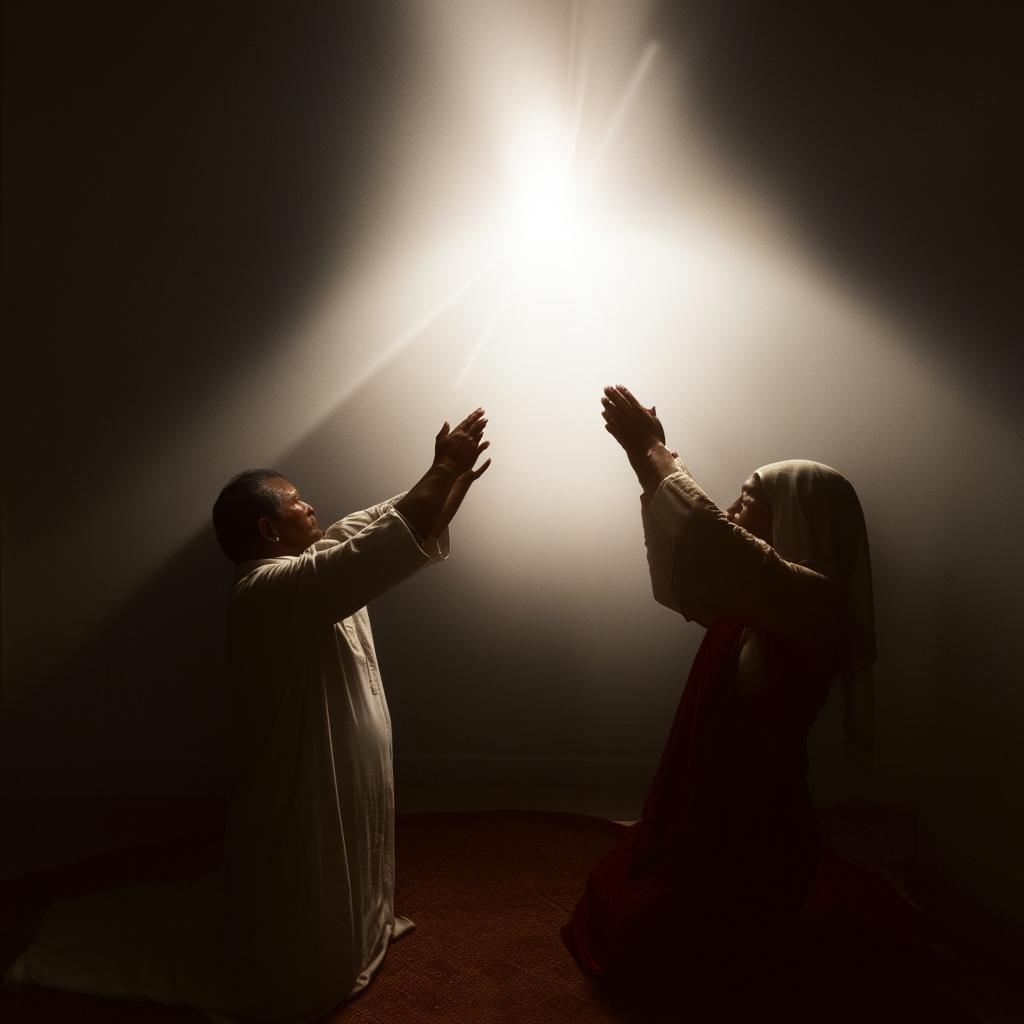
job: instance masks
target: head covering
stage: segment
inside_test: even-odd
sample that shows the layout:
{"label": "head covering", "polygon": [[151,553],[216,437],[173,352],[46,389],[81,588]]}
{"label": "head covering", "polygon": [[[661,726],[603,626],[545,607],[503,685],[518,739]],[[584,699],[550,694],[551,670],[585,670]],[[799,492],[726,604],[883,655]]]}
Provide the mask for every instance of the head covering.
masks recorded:
{"label": "head covering", "polygon": [[846,754],[865,768],[871,769],[874,751],[874,694],[872,665],[876,657],[872,582],[867,534],[861,507],[853,486],[835,470],[820,463],[803,460],[788,460],[761,467],[754,474],[760,481],[772,512],[772,546],[786,560],[807,566],[830,577],[839,587],[850,641],[841,668],[846,709],[844,724]]}

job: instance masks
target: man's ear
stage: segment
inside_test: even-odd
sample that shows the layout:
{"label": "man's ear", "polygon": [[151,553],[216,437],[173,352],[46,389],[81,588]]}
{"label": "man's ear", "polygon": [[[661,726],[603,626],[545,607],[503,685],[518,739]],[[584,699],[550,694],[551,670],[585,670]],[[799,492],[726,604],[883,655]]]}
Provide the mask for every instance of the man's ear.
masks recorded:
{"label": "man's ear", "polygon": [[278,542],[279,538],[276,531],[269,517],[264,516],[259,518],[257,524],[260,535],[266,540],[272,543]]}

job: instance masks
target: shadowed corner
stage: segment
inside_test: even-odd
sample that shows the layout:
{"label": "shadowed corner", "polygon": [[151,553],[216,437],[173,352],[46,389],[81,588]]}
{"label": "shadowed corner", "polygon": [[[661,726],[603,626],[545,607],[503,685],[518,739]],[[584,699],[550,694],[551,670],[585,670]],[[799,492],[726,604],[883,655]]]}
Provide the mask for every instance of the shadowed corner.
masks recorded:
{"label": "shadowed corner", "polygon": [[3,790],[6,797],[82,797],[115,791],[134,796],[216,795],[228,792],[224,696],[223,615],[230,583],[230,570],[216,544],[211,528],[205,528],[166,563],[156,575],[122,602],[78,647],[67,653],[47,677],[23,688],[20,699],[13,700],[3,719]]}
{"label": "shadowed corner", "polygon": [[966,19],[953,9],[917,2],[898,5],[871,2],[840,11],[801,1],[770,10],[752,1],[735,4],[658,4],[654,27],[688,66],[687,89],[708,130],[707,141],[721,153],[740,182],[779,205],[810,252],[888,310],[919,325],[916,340],[923,358],[947,363],[978,401],[1019,423],[1022,413],[1007,368],[1024,369],[1015,336],[1019,313],[1016,302],[1014,208],[1016,139],[1009,129],[1019,105],[1019,84],[1014,77],[1009,11],[989,11],[984,18]]}

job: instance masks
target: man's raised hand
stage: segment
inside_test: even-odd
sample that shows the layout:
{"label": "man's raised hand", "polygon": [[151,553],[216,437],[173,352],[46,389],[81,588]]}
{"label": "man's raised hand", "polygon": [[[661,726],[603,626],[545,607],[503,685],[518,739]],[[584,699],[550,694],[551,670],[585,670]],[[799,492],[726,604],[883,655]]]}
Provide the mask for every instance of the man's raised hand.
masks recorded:
{"label": "man's raised hand", "polygon": [[456,473],[439,514],[428,533],[438,538],[454,517],[472,484],[487,470],[491,463],[489,458],[477,469],[473,468],[481,453],[489,447],[490,442],[481,440],[487,422],[483,409],[479,407],[453,429],[445,422],[435,439],[435,466],[447,473]]}
{"label": "man's raised hand", "polygon": [[452,485],[440,514],[429,532],[431,536],[440,537],[444,530],[448,526],[460,507],[470,487],[490,467],[491,461],[489,457],[478,469],[466,471],[456,478]]}
{"label": "man's raised hand", "polygon": [[[490,442],[481,440],[487,421],[484,410],[479,408],[472,412],[453,429],[446,420],[435,438],[435,465],[460,476],[472,470],[482,452],[489,447]],[[483,472],[487,464],[471,478],[470,483]]]}
{"label": "man's raised hand", "polygon": [[489,442],[481,440],[487,422],[483,408],[477,408],[453,429],[446,420],[435,437],[435,454],[430,470],[396,503],[396,509],[421,537],[438,537],[454,516],[472,483],[484,473],[490,464],[489,458],[478,469],[474,467],[482,452],[489,448]]}

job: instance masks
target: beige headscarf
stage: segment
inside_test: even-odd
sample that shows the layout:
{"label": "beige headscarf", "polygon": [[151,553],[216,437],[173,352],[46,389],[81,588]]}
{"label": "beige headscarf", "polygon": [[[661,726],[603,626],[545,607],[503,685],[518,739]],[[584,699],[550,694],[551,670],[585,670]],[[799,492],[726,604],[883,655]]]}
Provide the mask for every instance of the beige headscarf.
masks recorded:
{"label": "beige headscarf", "polygon": [[875,709],[872,665],[876,657],[872,582],[868,541],[862,510],[853,486],[842,475],[826,465],[806,460],[790,460],[767,465],[756,471],[772,511],[772,545],[786,560],[807,566],[828,576],[839,585],[851,640],[842,672],[845,707],[845,752],[853,760],[870,771],[874,757]]}

